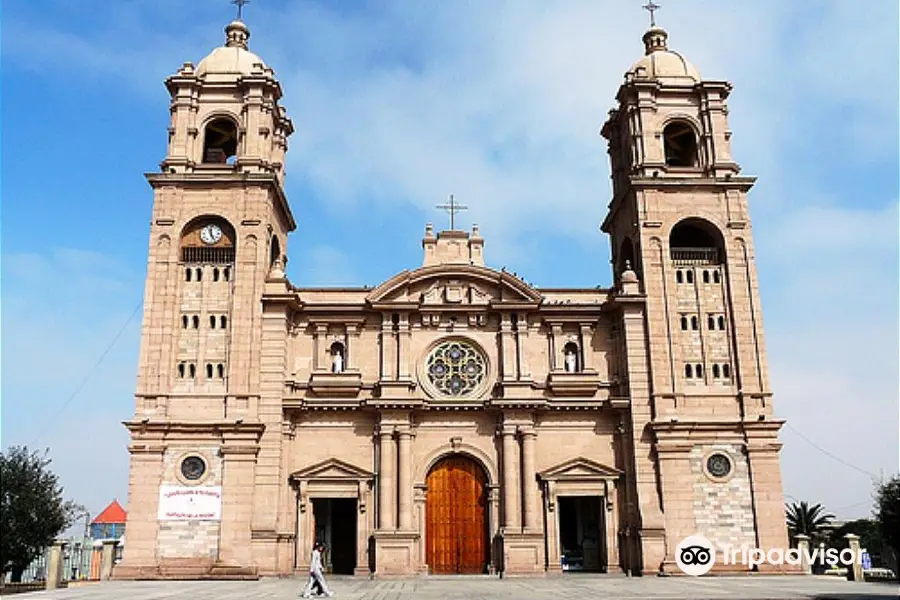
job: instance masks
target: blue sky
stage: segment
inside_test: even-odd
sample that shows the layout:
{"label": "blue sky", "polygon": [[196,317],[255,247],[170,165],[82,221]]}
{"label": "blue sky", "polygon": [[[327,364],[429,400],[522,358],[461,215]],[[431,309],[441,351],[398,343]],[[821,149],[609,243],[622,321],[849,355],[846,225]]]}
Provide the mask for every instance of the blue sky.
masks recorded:
{"label": "blue sky", "polygon": [[[459,221],[482,226],[488,264],[513,270],[540,287],[609,285],[608,242],[597,230],[610,197],[606,148],[598,133],[626,69],[641,56],[647,17],[637,0],[584,1],[334,2],[255,0],[245,8],[251,48],[277,70],[297,132],[289,140],[287,191],[299,228],[289,239],[289,276],[296,285],[374,285],[419,262],[424,222],[445,226],[447,216],[432,208],[452,193],[471,208]],[[744,172],[760,179],[750,198],[776,412],[792,426],[782,431],[785,491],[794,498],[820,502],[844,518],[868,514],[871,478],[813,449],[799,434],[872,474],[896,472],[898,460],[898,6],[891,2],[673,2],[657,13],[673,47],[691,60],[705,77],[734,83],[730,106],[733,151]],[[127,435],[120,423],[132,414],[140,318],[133,319],[77,397],[58,413],[141,301],[152,193],[142,174],[156,170],[165,150],[169,101],[162,80],[187,60],[196,63],[218,44],[234,9],[224,0],[10,1],[2,9],[2,443],[47,446],[69,495],[96,513],[112,498],[127,499]]]}

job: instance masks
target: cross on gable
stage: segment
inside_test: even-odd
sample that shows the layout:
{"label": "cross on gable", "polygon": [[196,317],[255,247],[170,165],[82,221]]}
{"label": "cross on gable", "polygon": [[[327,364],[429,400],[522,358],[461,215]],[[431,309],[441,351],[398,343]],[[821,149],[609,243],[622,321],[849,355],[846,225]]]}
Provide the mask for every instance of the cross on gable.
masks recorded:
{"label": "cross on gable", "polygon": [[446,210],[450,213],[451,224],[450,229],[455,230],[455,213],[465,210],[469,210],[467,206],[456,203],[454,196],[452,193],[449,197],[449,202],[446,204],[436,206],[436,208]]}

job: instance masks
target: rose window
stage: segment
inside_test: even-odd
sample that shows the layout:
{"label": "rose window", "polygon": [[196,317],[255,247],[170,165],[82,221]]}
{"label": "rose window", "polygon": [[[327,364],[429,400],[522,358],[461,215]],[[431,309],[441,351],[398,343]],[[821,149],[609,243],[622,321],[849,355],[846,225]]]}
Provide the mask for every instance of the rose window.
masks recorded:
{"label": "rose window", "polygon": [[484,357],[475,347],[464,341],[450,341],[439,344],[430,354],[426,363],[426,373],[429,380],[441,395],[460,397],[469,395],[483,382],[486,371],[486,365]]}

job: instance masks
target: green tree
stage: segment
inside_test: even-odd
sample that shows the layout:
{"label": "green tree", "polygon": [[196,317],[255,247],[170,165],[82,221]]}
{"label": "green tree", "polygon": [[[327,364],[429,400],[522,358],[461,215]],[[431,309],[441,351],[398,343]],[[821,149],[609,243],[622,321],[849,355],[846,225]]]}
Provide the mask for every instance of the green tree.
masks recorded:
{"label": "green tree", "polygon": [[824,538],[824,529],[828,527],[835,517],[825,511],[824,507],[820,504],[810,505],[804,501],[786,505],[786,515],[789,532],[792,539],[799,534],[804,534],[810,537],[812,542],[817,543]]}
{"label": "green tree", "polygon": [[10,571],[12,582],[20,582],[23,571],[73,520],[80,507],[72,502],[63,500],[63,490],[58,482],[58,478],[49,468],[51,460],[35,451],[31,452],[25,447],[12,446],[0,455],[0,578]]}
{"label": "green tree", "polygon": [[876,489],[876,511],[875,518],[884,541],[895,553],[900,554],[900,475],[896,475],[886,482],[879,484]]}
{"label": "green tree", "polygon": [[881,555],[882,540],[878,525],[873,519],[858,519],[846,523],[830,532],[828,536],[827,546],[835,548],[846,548],[850,546],[844,535],[851,533],[860,536],[860,547],[867,550],[872,555]]}

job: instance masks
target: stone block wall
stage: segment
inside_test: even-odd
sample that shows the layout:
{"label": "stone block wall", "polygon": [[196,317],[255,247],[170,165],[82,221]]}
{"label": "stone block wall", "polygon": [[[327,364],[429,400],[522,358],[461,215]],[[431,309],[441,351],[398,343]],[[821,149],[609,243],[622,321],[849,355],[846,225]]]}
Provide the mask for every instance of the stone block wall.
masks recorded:
{"label": "stone block wall", "polygon": [[[161,520],[159,524],[159,530],[157,542],[157,555],[161,558],[202,558],[217,559],[219,547],[220,521],[193,520],[177,521]],[[218,453],[218,446],[178,446],[168,448],[164,455],[162,485],[185,485],[185,481],[180,475],[181,460],[188,454],[199,454],[207,464],[207,473],[195,485],[206,486],[222,485],[222,461]]]}
{"label": "stone block wall", "polygon": [[[689,459],[693,484],[693,503],[695,519],[698,532],[717,545],[730,545],[738,547],[745,544],[751,547],[755,546],[755,531],[748,463],[739,445],[735,444],[699,445],[691,450]],[[708,456],[715,452],[722,452],[732,460],[732,473],[721,481],[709,477],[705,469],[705,462]]]}

